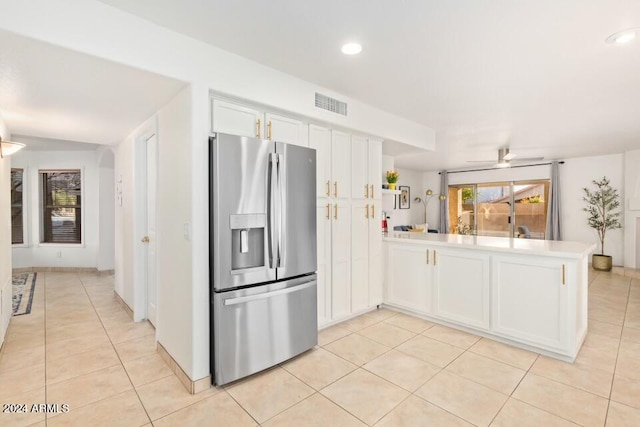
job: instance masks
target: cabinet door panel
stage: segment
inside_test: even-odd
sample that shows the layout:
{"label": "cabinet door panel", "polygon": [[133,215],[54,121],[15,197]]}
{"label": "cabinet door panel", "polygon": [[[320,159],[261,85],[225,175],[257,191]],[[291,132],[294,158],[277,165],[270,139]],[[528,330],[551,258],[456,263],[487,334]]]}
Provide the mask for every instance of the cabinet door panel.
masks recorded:
{"label": "cabinet door panel", "polygon": [[568,340],[567,313],[570,309],[567,305],[567,285],[562,285],[562,263],[555,260],[500,256],[493,259],[493,328],[495,332],[539,345],[543,345],[552,349],[564,349]]}
{"label": "cabinet door panel", "polygon": [[351,193],[352,199],[368,199],[370,191],[368,176],[368,142],[366,138],[354,135],[351,139]]}
{"label": "cabinet door panel", "polygon": [[432,270],[426,263],[426,253],[428,249],[420,247],[407,247],[399,245],[389,245],[388,287],[388,298],[390,303],[422,313],[430,313],[432,305]]}
{"label": "cabinet door panel", "polygon": [[381,199],[382,177],[382,141],[373,139],[369,139],[368,160],[368,173],[369,177],[368,181],[370,185],[373,185],[373,194],[370,193],[369,197],[375,199]]}
{"label": "cabinet door panel", "polygon": [[266,128],[265,140],[267,138],[273,141],[282,142],[302,146],[308,146],[308,134],[307,127],[302,121],[269,113],[265,114]]}
{"label": "cabinet door panel", "polygon": [[435,271],[436,295],[436,315],[451,320],[468,325],[485,329],[489,329],[490,303],[490,269],[489,256],[461,250],[436,249],[433,254],[433,259]]}
{"label": "cabinet door panel", "polygon": [[351,219],[351,267],[352,271],[351,280],[352,312],[356,312],[361,311],[369,307],[369,249],[368,245],[369,231],[369,204],[363,201],[353,202],[351,209],[352,214]]}
{"label": "cabinet door panel", "polygon": [[351,283],[350,264],[351,254],[350,207],[348,202],[344,201],[335,201],[332,205],[332,299],[332,317],[334,320],[346,317],[351,313]]}
{"label": "cabinet door panel", "polygon": [[332,197],[343,198],[350,198],[351,182],[351,174],[350,170],[351,166],[351,134],[333,130],[332,133],[331,165],[332,163],[332,185],[331,191]]}
{"label": "cabinet door panel", "polygon": [[369,236],[368,242],[369,252],[369,306],[373,306],[381,304],[383,300],[383,282],[382,237],[380,209],[380,205],[379,201],[371,201],[368,230]]}
{"label": "cabinet door panel", "polygon": [[316,197],[330,197],[331,185],[331,133],[328,129],[310,124],[309,129],[309,143],[310,147],[316,149]]}
{"label": "cabinet door panel", "polygon": [[319,200],[317,206],[317,254],[318,258],[317,265],[318,319],[318,325],[321,326],[327,323],[331,320],[331,239],[331,205],[325,200]]}
{"label": "cabinet door panel", "polygon": [[262,112],[251,108],[221,100],[213,99],[213,128],[214,132],[218,132],[256,138],[256,137],[267,138],[260,130],[260,136],[258,136],[258,120],[261,127],[263,123],[262,116]]}

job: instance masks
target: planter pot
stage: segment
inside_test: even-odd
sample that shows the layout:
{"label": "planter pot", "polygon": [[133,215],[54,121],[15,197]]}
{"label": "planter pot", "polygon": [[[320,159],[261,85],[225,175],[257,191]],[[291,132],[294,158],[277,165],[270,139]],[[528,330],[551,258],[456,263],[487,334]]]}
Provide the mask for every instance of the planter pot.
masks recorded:
{"label": "planter pot", "polygon": [[592,254],[592,266],[594,270],[601,271],[611,271],[612,267],[612,256]]}
{"label": "planter pot", "polygon": [[389,183],[389,189],[391,190],[395,190],[396,188],[396,183]]}

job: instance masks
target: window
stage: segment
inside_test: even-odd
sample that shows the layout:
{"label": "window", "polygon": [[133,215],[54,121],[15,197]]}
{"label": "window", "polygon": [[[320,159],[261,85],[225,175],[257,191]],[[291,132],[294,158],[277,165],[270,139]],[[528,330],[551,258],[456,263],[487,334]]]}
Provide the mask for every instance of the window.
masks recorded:
{"label": "window", "polygon": [[451,229],[451,233],[464,234],[473,234],[485,236],[514,237],[544,239],[546,234],[547,210],[547,204],[549,193],[549,180],[538,180],[534,181],[517,181],[449,186],[449,210]]}
{"label": "window", "polygon": [[41,243],[78,244],[82,242],[81,223],[81,170],[40,170],[41,180],[42,200]]}
{"label": "window", "polygon": [[11,169],[10,189],[11,191],[11,228],[12,244],[24,244],[24,207],[23,202],[24,198],[23,193],[23,177],[24,173],[23,169]]}

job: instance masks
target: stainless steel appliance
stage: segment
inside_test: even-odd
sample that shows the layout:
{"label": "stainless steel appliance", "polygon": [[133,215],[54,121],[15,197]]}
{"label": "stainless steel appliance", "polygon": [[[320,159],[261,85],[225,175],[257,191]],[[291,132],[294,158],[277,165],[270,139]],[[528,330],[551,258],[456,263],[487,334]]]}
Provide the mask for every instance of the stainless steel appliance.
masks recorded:
{"label": "stainless steel appliance", "polygon": [[316,267],[315,150],[283,143],[218,133],[210,141],[210,183],[211,347],[211,370],[214,384],[221,385],[273,366],[317,345],[317,286]]}

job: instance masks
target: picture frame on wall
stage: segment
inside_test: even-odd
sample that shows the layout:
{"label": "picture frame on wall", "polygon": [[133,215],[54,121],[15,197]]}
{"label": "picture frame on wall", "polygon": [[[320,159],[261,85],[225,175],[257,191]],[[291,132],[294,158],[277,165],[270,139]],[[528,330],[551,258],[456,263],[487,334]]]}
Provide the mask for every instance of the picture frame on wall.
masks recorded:
{"label": "picture frame on wall", "polygon": [[408,186],[399,186],[398,188],[400,192],[400,195],[398,196],[399,202],[399,208],[402,209],[410,209],[410,187]]}

